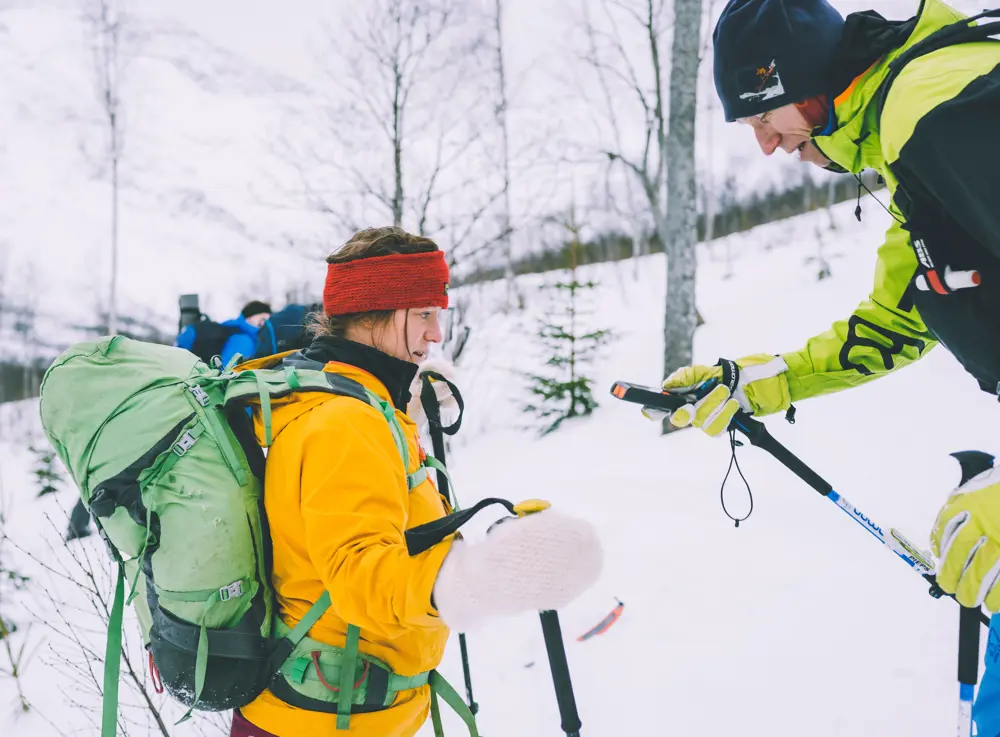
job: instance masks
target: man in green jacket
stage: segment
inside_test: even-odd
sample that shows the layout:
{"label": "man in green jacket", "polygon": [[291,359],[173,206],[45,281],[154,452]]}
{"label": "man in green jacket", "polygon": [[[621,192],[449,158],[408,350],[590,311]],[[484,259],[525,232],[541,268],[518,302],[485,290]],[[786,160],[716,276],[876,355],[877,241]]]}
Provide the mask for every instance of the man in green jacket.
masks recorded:
{"label": "man in green jacket", "polygon": [[[674,392],[710,392],[671,415],[676,426],[694,425],[715,436],[724,431],[738,408],[759,416],[786,410],[792,402],[861,385],[921,358],[940,342],[995,401],[1000,387],[1000,44],[974,39],[963,16],[939,0],[924,0],[915,18],[890,22],[871,10],[843,17],[824,0],[729,0],[714,31],[715,83],[727,120],[747,125],[765,156],[780,150],[830,170],[859,174],[865,167],[877,170],[889,188],[893,221],[878,252],[873,291],[847,318],[807,341],[802,349],[779,355],[758,354],[709,366],[685,366],[666,379],[664,389]],[[989,470],[957,489],[940,513],[931,539],[940,560],[939,584],[966,606],[984,604],[993,612],[1000,607],[1000,474]],[[1000,735],[1000,670],[981,686],[976,715],[980,735]],[[992,631],[987,660],[1000,653],[1000,623]]]}

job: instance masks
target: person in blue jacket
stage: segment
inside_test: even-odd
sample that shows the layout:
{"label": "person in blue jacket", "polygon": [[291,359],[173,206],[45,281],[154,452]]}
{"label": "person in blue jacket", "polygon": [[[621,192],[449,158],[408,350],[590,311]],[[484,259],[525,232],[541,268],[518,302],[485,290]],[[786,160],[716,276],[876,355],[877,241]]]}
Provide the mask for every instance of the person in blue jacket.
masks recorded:
{"label": "person in blue jacket", "polygon": [[224,367],[237,352],[247,361],[257,355],[260,329],[268,329],[268,321],[272,312],[270,304],[257,300],[252,300],[243,307],[239,316],[221,323],[215,323],[205,319],[184,328],[175,341],[176,346],[190,351],[206,362],[210,361],[212,356],[219,355]]}
{"label": "person in blue jacket", "polygon": [[222,323],[223,326],[239,329],[229,337],[223,347],[220,356],[223,365],[226,365],[233,356],[239,352],[247,361],[255,356],[258,346],[259,332],[271,316],[272,310],[270,305],[264,302],[255,300],[247,303],[243,308],[239,317]]}

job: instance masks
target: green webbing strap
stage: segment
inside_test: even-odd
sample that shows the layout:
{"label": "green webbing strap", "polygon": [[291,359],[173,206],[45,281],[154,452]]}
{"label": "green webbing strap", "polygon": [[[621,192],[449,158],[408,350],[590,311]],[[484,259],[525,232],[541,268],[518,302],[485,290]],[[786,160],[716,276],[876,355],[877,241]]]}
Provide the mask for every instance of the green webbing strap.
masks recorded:
{"label": "green webbing strap", "polygon": [[465,723],[468,728],[471,737],[479,737],[475,717],[469,707],[445,678],[436,670],[431,670],[429,677],[429,682],[432,694],[431,699],[431,709],[436,737],[443,737],[443,733],[437,701],[438,694],[448,704]]}
{"label": "green webbing strap", "polygon": [[266,382],[261,374],[253,372],[254,377],[257,383],[264,433],[264,446],[269,447],[272,443],[272,432],[270,394]]}
{"label": "green webbing strap", "polygon": [[[196,655],[195,670],[195,700],[190,709],[181,721],[184,721],[191,716],[191,711],[196,707],[200,700],[204,687],[209,651],[207,628],[203,618],[203,622],[200,628],[198,647]],[[207,611],[212,601],[208,601],[205,607]]]}
{"label": "green webbing strap", "polygon": [[403,676],[390,672],[388,678],[387,691],[392,692],[415,689],[428,684],[430,676],[430,671],[425,671],[412,676]]}
{"label": "green webbing strap", "polygon": [[119,559],[117,579],[111,612],[109,617],[104,674],[104,698],[102,720],[102,737],[116,737],[120,665],[122,638],[125,576],[123,563]]}
{"label": "green webbing strap", "polygon": [[360,631],[356,625],[349,624],[347,628],[346,640],[341,663],[341,676],[339,686],[339,697],[337,703],[337,713],[336,730],[348,730],[350,726],[350,718],[353,699],[354,681],[358,656],[358,651]]}
{"label": "green webbing strap", "polygon": [[221,600],[218,588],[206,599],[203,612],[195,661],[195,685],[194,701],[189,709],[175,725],[179,725],[191,718],[194,710],[198,706],[204,687],[206,677],[209,653],[208,631],[205,622],[207,612],[212,605]]}
{"label": "green webbing strap", "polygon": [[395,415],[395,410],[391,403],[383,401],[371,391],[366,389],[369,399],[370,404],[375,408],[381,412],[388,423],[392,432],[395,443],[403,461],[404,473],[408,472],[409,462],[409,453],[405,435]]}
{"label": "green webbing strap", "polygon": [[331,603],[331,598],[328,591],[324,591],[322,595],[285,637],[293,646],[297,645],[328,608]]}
{"label": "green webbing strap", "polygon": [[241,464],[231,446],[226,430],[219,420],[217,412],[198,406],[197,409],[203,419],[208,425],[210,430],[217,440],[218,445],[222,452],[224,459],[230,468],[238,482],[241,486],[246,484],[248,480]]}
{"label": "green webbing strap", "polygon": [[301,384],[298,377],[296,370],[293,366],[285,365],[283,370],[284,372],[285,380],[290,388],[294,390],[297,390],[301,388]]}
{"label": "green webbing strap", "polygon": [[[205,590],[182,592],[177,592],[163,589],[156,585],[155,589],[158,597],[166,598],[173,601],[182,602],[194,603],[206,601],[212,597],[220,594],[220,588]],[[243,587],[244,595],[249,593],[251,589],[252,583],[249,578],[244,578],[232,583],[240,583]]]}
{"label": "green webbing strap", "polygon": [[152,536],[150,530],[153,511],[152,503],[147,503],[147,510],[143,544],[137,557],[136,573],[130,584],[129,592],[126,601],[130,606],[136,595],[139,578],[143,574],[142,567],[142,563]]}
{"label": "green webbing strap", "polygon": [[426,467],[422,465],[416,472],[407,475],[407,480],[408,490],[411,491],[425,481],[428,475]]}
{"label": "green webbing strap", "polygon": [[227,364],[222,368],[222,374],[225,375],[232,373],[236,365],[238,365],[243,362],[243,356],[239,353],[235,353],[231,358]]}
{"label": "green webbing strap", "polygon": [[452,490],[452,507],[455,512],[461,509],[458,502],[458,498],[455,492],[455,485],[453,480],[445,467],[442,463],[432,456],[427,456],[424,461],[424,465],[433,469],[444,476],[447,480],[449,485]]}
{"label": "green webbing strap", "polygon": [[440,710],[436,693],[432,689],[430,697],[430,710],[432,721],[433,729],[435,737],[444,737],[443,727],[440,714]]}

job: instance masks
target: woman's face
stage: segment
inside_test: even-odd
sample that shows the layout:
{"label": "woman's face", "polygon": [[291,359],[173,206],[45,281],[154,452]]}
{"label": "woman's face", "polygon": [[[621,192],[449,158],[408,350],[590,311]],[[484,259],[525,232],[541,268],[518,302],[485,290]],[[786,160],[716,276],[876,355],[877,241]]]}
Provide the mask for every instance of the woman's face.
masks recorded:
{"label": "woman's face", "polygon": [[830,162],[811,141],[811,127],[799,109],[793,104],[789,104],[760,115],[747,118],[742,118],[738,121],[750,126],[753,130],[758,144],[763,153],[769,157],[779,149],[789,154],[798,153],[801,161],[823,167],[829,166]]}
{"label": "woman's face", "polygon": [[431,307],[400,309],[395,311],[392,323],[382,335],[380,350],[399,359],[419,365],[427,359],[430,343],[441,343],[442,335],[439,323],[440,307]]}

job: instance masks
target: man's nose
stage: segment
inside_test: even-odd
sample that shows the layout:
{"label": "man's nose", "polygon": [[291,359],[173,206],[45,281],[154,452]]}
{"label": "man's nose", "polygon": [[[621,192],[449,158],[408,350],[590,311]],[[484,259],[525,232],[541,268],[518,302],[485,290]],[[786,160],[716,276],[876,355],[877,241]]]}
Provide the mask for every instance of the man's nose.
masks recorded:
{"label": "man's nose", "polygon": [[754,127],[755,136],[758,144],[763,153],[768,156],[772,155],[777,149],[781,140],[781,135],[768,126],[760,125]]}

